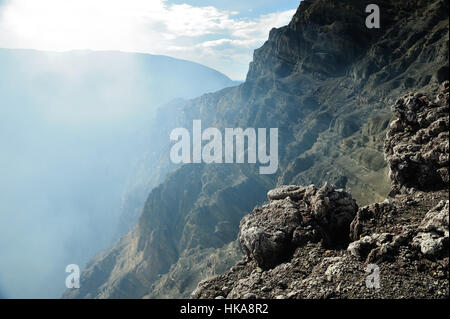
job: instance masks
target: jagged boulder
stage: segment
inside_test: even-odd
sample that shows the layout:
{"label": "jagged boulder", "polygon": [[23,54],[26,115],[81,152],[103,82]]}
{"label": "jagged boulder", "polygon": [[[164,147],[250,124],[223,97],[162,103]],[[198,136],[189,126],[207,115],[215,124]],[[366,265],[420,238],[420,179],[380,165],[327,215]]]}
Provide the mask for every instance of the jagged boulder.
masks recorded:
{"label": "jagged boulder", "polygon": [[419,232],[413,239],[412,245],[416,247],[426,256],[432,258],[446,253],[448,256],[449,242],[449,200],[445,201],[440,201],[433,209],[428,212],[418,228]]}
{"label": "jagged boulder", "polygon": [[441,235],[448,236],[449,234],[449,200],[445,201],[440,201],[437,206],[436,206],[431,210],[427,213],[420,226],[419,225],[419,229],[423,231],[434,232]]}
{"label": "jagged boulder", "polygon": [[390,176],[392,183],[392,195],[396,193],[403,193],[412,188],[423,190],[448,187],[449,177],[448,173],[449,155],[449,115],[449,82],[445,81],[441,87],[441,91],[434,101],[430,101],[427,97],[421,94],[408,94],[401,98],[391,108],[397,119],[392,122],[385,143],[385,156],[390,169]]}
{"label": "jagged boulder", "polygon": [[244,217],[241,222],[239,239],[244,251],[250,259],[254,259],[259,266],[264,269],[271,268],[290,258],[295,249],[309,242],[317,242],[322,241],[323,245],[329,247],[337,246],[348,238],[348,231],[350,223],[353,219],[358,208],[351,195],[342,190],[337,190],[333,187],[326,184],[319,189],[312,185],[307,187],[290,185],[277,188],[268,192],[269,203],[256,209],[250,214]]}

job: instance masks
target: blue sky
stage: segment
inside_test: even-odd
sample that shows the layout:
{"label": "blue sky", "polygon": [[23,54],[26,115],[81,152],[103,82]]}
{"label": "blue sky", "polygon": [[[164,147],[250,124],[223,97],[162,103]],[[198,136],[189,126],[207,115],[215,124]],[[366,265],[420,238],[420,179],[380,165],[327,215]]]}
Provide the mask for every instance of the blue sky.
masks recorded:
{"label": "blue sky", "polygon": [[300,0],[221,0],[217,1],[195,0],[0,0],[0,48],[26,48],[55,51],[64,51],[84,49],[97,50],[114,50],[168,55],[201,63],[214,68],[237,80],[244,80],[254,50],[262,45],[272,27],[278,27],[288,24],[298,5]]}

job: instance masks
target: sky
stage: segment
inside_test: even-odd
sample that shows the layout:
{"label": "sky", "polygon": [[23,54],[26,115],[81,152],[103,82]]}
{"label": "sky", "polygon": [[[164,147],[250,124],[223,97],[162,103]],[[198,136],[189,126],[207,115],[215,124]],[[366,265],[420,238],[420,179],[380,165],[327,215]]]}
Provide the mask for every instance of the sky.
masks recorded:
{"label": "sky", "polygon": [[261,46],[267,38],[271,28],[288,24],[301,0],[220,0],[216,1],[196,0],[0,0],[0,48],[20,48],[53,51],[88,50],[113,50],[166,55],[200,63],[213,68],[227,75],[234,80],[244,80],[255,49]]}

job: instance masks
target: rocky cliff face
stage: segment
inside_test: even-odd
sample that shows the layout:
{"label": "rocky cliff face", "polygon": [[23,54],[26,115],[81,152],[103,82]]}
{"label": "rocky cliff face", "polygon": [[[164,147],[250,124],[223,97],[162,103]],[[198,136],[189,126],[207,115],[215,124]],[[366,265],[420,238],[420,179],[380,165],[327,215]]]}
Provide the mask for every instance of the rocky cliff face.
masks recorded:
{"label": "rocky cliff face", "polygon": [[[406,192],[387,198],[384,202],[369,205],[358,209],[350,194],[326,185],[321,188],[294,186],[283,186],[268,192],[269,204],[255,209],[241,221],[239,240],[246,254],[245,258],[222,275],[202,282],[192,294],[193,298],[386,298],[449,298],[449,216],[448,183],[446,171],[448,167],[449,99],[448,82],[445,82],[441,92],[433,102],[421,95],[406,95],[393,106],[396,118],[387,134],[385,151],[390,165],[393,188],[396,192],[401,183],[409,186]],[[379,276],[379,286],[372,288],[365,285],[367,266],[370,271],[377,269]],[[423,174],[418,176],[404,175],[407,166],[420,165],[416,173],[426,173],[429,179],[437,179],[435,183],[424,183]],[[405,154],[405,150],[418,152],[398,161]],[[420,140],[411,136],[427,136]],[[429,156],[428,160],[417,160]],[[408,113],[413,107],[416,112]]]}
{"label": "rocky cliff face", "polygon": [[[295,258],[301,263],[320,261],[326,250],[330,257],[342,257],[336,248],[348,244],[348,227],[357,211],[357,206],[349,194],[361,205],[384,200],[390,189],[387,167],[384,160],[383,144],[392,114],[387,106],[413,88],[419,93],[437,91],[440,82],[448,78],[448,1],[378,1],[382,11],[382,29],[365,28],[365,3],[356,0],[310,1],[304,0],[288,26],[272,30],[267,42],[255,52],[246,81],[240,86],[205,95],[180,105],[172,121],[174,127],[192,127],[192,120],[201,118],[203,127],[278,127],[280,163],[277,175],[259,175],[254,167],[246,165],[188,165],[177,169],[158,187],[150,193],[138,225],[115,246],[99,255],[86,268],[81,277],[81,290],[66,292],[65,297],[77,298],[90,297],[187,297],[196,286],[199,280],[221,272],[235,263],[242,255],[235,240],[241,219],[256,205],[263,203],[268,190],[278,185],[291,184],[304,185],[330,183],[324,188],[294,188],[298,195],[270,201],[266,208],[251,215],[273,217],[270,212],[284,212],[289,225],[268,224],[271,228],[265,229],[262,222],[248,220],[243,246],[252,258],[248,262],[276,281],[273,264]],[[248,278],[245,271],[255,270],[246,264],[238,264],[244,271],[236,277],[225,277],[226,286],[215,282],[211,291],[223,290],[222,296],[242,296],[241,292],[231,293],[233,280]],[[268,259],[259,254],[266,246],[279,253]],[[202,286],[204,292],[195,296],[212,297],[219,296]],[[305,254],[315,256],[313,261],[301,257]],[[161,162],[159,167],[169,167],[169,163]],[[160,136],[169,136],[170,128]],[[275,296],[274,290],[269,294],[257,296]],[[259,267],[255,260],[263,261]],[[342,214],[335,215],[342,208]]]}
{"label": "rocky cliff face", "polygon": [[443,90],[433,103],[421,94],[409,94],[400,100],[391,108],[397,118],[391,125],[385,145],[386,157],[390,170],[390,176],[395,192],[407,192],[409,188],[426,189],[435,188],[440,189],[449,183],[448,161],[449,146],[448,142],[449,134],[448,129],[449,125],[448,110],[448,82],[445,82]]}

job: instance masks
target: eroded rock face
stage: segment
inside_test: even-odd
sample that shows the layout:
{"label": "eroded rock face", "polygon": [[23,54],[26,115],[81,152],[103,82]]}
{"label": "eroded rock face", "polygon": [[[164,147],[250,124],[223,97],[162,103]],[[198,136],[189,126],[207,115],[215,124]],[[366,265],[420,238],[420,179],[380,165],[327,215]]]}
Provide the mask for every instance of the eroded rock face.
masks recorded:
{"label": "eroded rock face", "polygon": [[239,239],[244,250],[248,257],[254,259],[259,266],[264,269],[272,268],[290,257],[295,249],[309,242],[322,242],[324,246],[331,247],[338,245],[348,237],[348,228],[356,213],[357,209],[356,203],[348,193],[325,184],[321,189],[314,186],[303,187],[299,186],[282,186],[268,192],[269,204],[256,208],[253,212],[242,219],[240,226],[240,235]]}
{"label": "eroded rock face", "polygon": [[[240,240],[247,257],[224,274],[202,282],[194,292],[191,298],[390,298],[449,298],[449,211],[447,167],[448,157],[448,115],[443,113],[448,109],[448,81],[442,85],[442,91],[432,103],[425,96],[411,94],[400,100],[393,109],[398,118],[391,126],[386,143],[386,157],[391,168],[391,175],[394,192],[384,202],[372,204],[358,209],[350,194],[326,185],[319,189],[313,186],[281,186],[268,192],[269,203],[256,209],[242,220]],[[381,282],[379,288],[368,288],[364,280],[367,276],[368,269],[378,269]],[[345,247],[332,247],[344,233],[351,242]]]}
{"label": "eroded rock face", "polygon": [[390,175],[393,190],[391,194],[405,191],[410,188],[414,188],[423,190],[441,188],[448,184],[449,180],[448,170],[449,158],[449,115],[449,82],[445,81],[441,87],[441,91],[433,102],[421,94],[408,94],[398,100],[392,109],[397,119],[392,122],[386,138],[385,147],[386,159],[390,169]]}

